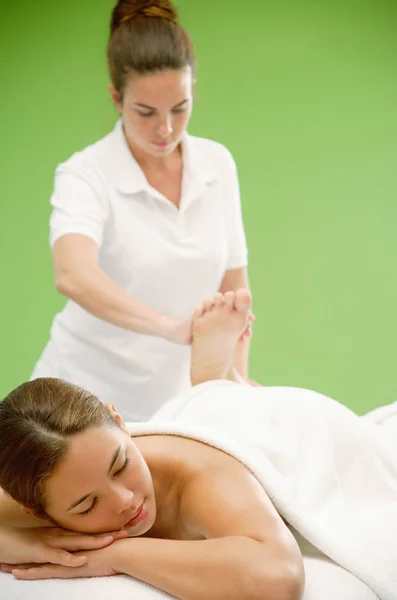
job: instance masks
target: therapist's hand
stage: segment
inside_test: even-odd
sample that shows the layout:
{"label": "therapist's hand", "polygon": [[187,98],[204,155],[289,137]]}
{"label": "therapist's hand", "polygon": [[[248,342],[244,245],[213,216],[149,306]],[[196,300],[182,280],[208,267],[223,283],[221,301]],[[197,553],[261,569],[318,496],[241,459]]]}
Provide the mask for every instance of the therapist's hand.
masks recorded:
{"label": "therapist's hand", "polygon": [[12,565],[24,563],[50,563],[74,568],[79,567],[87,562],[87,557],[83,555],[75,555],[71,552],[95,550],[109,546],[113,541],[127,537],[127,531],[120,531],[98,535],[86,535],[68,531],[55,527],[25,528],[9,528],[1,526],[0,531],[0,563]]}
{"label": "therapist's hand", "polygon": [[252,337],[252,323],[255,321],[256,317],[252,314],[254,313],[250,313],[248,317],[248,324],[246,328],[242,334],[239,340],[240,342],[244,342],[247,338],[248,339]]}
{"label": "therapist's hand", "polygon": [[186,345],[190,345],[192,341],[192,328],[193,314],[181,317],[176,317],[166,316],[163,322],[163,337],[169,341],[179,344]]}

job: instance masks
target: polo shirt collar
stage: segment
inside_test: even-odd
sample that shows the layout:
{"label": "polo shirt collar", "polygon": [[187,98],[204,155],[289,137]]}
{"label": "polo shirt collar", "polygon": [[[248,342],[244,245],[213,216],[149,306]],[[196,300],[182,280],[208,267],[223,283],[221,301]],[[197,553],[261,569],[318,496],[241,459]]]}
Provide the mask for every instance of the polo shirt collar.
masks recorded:
{"label": "polo shirt collar", "polygon": [[[112,163],[112,169],[117,188],[123,193],[130,194],[136,194],[140,192],[150,190],[151,188],[144,173],[131,152],[124,134],[121,120],[119,120],[111,134],[112,146],[110,159]],[[194,188],[202,190],[202,189],[217,179],[217,172],[213,163],[208,155],[194,137],[185,132],[182,139],[182,149],[184,165],[183,178],[189,182],[189,188],[192,183]]]}

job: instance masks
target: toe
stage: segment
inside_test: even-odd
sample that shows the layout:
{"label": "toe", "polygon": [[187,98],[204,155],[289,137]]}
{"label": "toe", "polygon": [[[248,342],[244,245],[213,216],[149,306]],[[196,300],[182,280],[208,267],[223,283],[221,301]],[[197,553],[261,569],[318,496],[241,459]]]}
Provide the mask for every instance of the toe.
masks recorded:
{"label": "toe", "polygon": [[193,319],[197,319],[203,316],[205,310],[204,303],[200,304],[201,305],[196,306],[193,312]]}
{"label": "toe", "polygon": [[222,293],[218,292],[214,297],[214,305],[218,308],[223,306],[225,301],[224,296]]}
{"label": "toe", "polygon": [[243,288],[236,291],[235,298],[235,309],[242,314],[247,315],[251,311],[252,300],[251,295],[248,289]]}
{"label": "toe", "polygon": [[208,311],[212,309],[214,305],[214,300],[213,298],[209,298],[205,300],[203,304],[205,312],[206,311]]}
{"label": "toe", "polygon": [[227,307],[229,310],[233,310],[234,309],[235,301],[235,292],[233,291],[229,291],[224,294],[225,299],[225,303]]}

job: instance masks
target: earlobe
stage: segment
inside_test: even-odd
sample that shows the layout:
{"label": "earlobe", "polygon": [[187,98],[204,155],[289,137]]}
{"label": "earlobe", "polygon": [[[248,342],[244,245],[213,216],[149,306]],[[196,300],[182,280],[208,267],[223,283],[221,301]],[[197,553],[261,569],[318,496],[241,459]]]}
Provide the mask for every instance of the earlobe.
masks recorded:
{"label": "earlobe", "polygon": [[38,519],[42,521],[44,520],[42,516],[40,516],[37,512],[32,509],[25,507],[21,506],[21,511],[28,515]]}

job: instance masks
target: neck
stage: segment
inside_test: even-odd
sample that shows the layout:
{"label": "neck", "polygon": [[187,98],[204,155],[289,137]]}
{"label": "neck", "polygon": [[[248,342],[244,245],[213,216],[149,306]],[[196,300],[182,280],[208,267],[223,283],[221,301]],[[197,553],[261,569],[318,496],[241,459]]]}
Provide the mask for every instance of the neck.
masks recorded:
{"label": "neck", "polygon": [[162,447],[161,440],[155,437],[147,436],[149,437],[134,438],[134,442],[143,456],[147,464],[152,477],[155,493],[157,514],[155,524],[148,536],[159,535],[160,538],[164,532],[168,531],[170,525],[175,523],[178,519],[179,501],[181,493],[182,481],[180,467],[168,452],[164,452]]}
{"label": "neck", "polygon": [[174,151],[170,155],[156,157],[149,154],[140,148],[132,144],[127,139],[127,142],[131,152],[138,163],[142,170],[169,170],[179,166],[182,154],[181,142]]}

